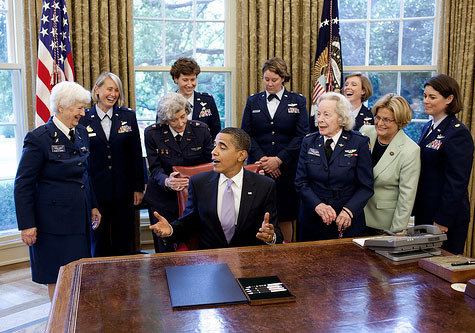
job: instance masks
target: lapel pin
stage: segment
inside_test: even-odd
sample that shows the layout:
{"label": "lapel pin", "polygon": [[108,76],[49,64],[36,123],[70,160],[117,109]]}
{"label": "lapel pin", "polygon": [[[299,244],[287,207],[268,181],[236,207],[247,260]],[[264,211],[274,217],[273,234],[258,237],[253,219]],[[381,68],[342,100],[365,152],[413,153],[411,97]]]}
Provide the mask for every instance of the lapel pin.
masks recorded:
{"label": "lapel pin", "polygon": [[248,195],[252,195],[252,192],[248,192]]}

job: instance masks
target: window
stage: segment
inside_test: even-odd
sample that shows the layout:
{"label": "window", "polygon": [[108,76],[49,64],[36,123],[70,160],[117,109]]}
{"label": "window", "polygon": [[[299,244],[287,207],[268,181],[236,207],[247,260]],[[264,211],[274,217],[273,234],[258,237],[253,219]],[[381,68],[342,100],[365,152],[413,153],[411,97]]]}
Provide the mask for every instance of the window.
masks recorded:
{"label": "window", "polygon": [[0,237],[17,232],[17,227],[15,209],[13,197],[13,185],[17,167],[21,153],[23,139],[25,132],[23,123],[23,99],[22,92],[23,88],[22,65],[19,60],[23,58],[19,53],[22,48],[16,43],[22,40],[19,22],[21,22],[20,13],[21,2],[12,0],[0,0],[0,103],[1,107],[0,114],[0,198]]}
{"label": "window", "polygon": [[413,113],[413,120],[404,130],[413,140],[417,142],[424,124],[428,120],[428,116],[424,113],[423,100],[423,85],[426,80],[435,74],[437,61],[436,56],[436,12],[437,0],[339,0],[340,31],[342,47],[342,55],[345,75],[355,71],[360,71],[368,75],[372,83],[373,89],[373,95],[368,102],[370,108],[378,98],[388,93],[396,93],[404,97],[410,103]]}
{"label": "window", "polygon": [[144,128],[155,121],[156,107],[159,99],[167,92],[176,91],[177,87],[169,73],[171,65],[180,57],[192,57],[198,62],[202,71],[198,77],[198,85],[196,90],[210,93],[215,99],[223,127],[231,122],[230,109],[230,101],[231,71],[226,50],[228,17],[227,10],[228,0],[134,0],[134,43],[137,116],[142,133]]}

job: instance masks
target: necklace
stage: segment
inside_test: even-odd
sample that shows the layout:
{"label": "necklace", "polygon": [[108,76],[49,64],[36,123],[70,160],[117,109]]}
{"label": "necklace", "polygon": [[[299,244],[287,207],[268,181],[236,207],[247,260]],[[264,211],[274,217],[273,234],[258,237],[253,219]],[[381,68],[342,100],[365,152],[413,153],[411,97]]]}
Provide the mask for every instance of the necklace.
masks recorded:
{"label": "necklace", "polygon": [[379,141],[379,139],[377,139],[377,143],[382,147],[386,147],[390,144],[388,143],[389,144],[384,144]]}

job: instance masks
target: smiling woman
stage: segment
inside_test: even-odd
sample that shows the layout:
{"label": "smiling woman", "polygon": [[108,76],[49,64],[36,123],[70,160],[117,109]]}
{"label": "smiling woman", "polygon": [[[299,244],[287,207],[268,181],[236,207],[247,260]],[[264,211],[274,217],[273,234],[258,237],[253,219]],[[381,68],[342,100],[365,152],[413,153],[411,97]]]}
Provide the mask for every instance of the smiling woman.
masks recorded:
{"label": "smiling woman", "polygon": [[[172,166],[189,166],[211,162],[211,153],[213,146],[210,132],[207,125],[201,122],[187,119],[187,114],[191,113],[191,108],[186,99],[180,93],[169,93],[162,97],[157,106],[157,123],[145,128],[145,143],[150,174],[149,180],[144,198],[148,205],[150,221],[153,226],[158,220],[154,214],[155,210],[168,221],[173,221],[178,218],[178,205],[176,191],[180,191],[188,187],[188,178],[181,177],[179,173],[172,170]],[[155,252],[162,252],[173,251],[173,244],[167,243],[153,233]]]}
{"label": "smiling woman", "polygon": [[140,204],[143,197],[144,183],[142,150],[136,116],[134,111],[122,106],[124,101],[122,83],[118,76],[109,72],[103,72],[98,77],[91,92],[95,104],[87,112],[81,123],[86,127],[90,141],[90,165],[89,172],[103,219],[102,224],[93,234],[93,256],[114,256],[131,254],[134,235],[133,227],[135,212],[134,206]]}

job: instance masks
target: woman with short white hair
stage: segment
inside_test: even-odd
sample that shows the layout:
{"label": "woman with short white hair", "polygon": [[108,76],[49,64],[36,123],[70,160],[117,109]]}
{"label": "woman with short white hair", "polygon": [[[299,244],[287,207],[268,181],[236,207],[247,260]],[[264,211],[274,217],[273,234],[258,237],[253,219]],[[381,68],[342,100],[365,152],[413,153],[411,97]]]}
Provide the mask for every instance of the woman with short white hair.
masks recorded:
{"label": "woman with short white hair", "polygon": [[47,123],[27,133],[15,181],[14,192],[17,220],[23,242],[29,246],[32,280],[41,284],[48,284],[49,295],[52,299],[60,267],[72,261],[91,256],[90,241],[90,228],[95,229],[100,225],[101,218],[95,198],[91,190],[88,175],[89,140],[85,127],[77,123],[84,114],[85,105],[91,101],[90,93],[77,83],[65,81],[56,85],[52,90],[50,100],[50,107],[55,114]]}
{"label": "woman with short white hair", "polygon": [[298,163],[295,185],[302,201],[299,216],[300,234],[299,241],[308,241],[357,236],[362,233],[365,227],[364,207],[373,194],[373,179],[371,155],[369,149],[369,139],[358,132],[352,130],[355,121],[351,115],[351,105],[344,96],[333,92],[329,92],[322,95],[317,102],[318,110],[316,117],[316,123],[318,131],[307,135],[303,140]]}

